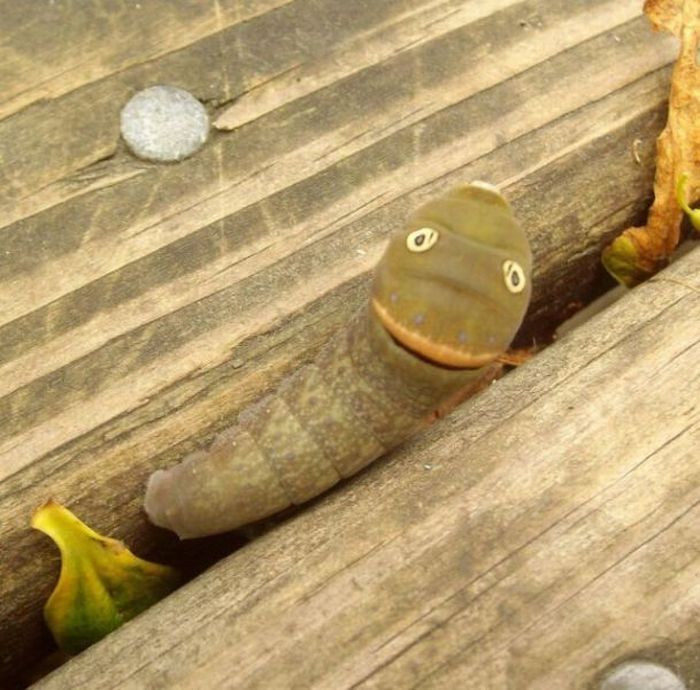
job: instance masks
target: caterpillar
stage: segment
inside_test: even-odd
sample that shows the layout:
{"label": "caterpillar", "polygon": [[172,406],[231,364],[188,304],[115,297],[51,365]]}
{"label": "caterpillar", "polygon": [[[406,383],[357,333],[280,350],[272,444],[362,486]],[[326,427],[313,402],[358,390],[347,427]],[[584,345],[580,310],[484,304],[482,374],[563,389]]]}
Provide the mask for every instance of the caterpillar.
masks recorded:
{"label": "caterpillar", "polygon": [[531,252],[525,235],[516,221],[510,205],[496,187],[479,181],[456,188],[416,209],[400,232],[393,235],[376,269],[368,302],[356,315],[346,329],[330,339],[313,363],[302,367],[282,382],[278,389],[240,414],[235,425],[220,434],[208,450],[193,452],[176,466],[154,472],[149,479],[143,507],[152,523],[175,531],[182,538],[193,538],[227,531],[305,502],[353,474],[421,429],[446,400],[484,380],[497,358],[505,352],[521,324],[530,299]]}

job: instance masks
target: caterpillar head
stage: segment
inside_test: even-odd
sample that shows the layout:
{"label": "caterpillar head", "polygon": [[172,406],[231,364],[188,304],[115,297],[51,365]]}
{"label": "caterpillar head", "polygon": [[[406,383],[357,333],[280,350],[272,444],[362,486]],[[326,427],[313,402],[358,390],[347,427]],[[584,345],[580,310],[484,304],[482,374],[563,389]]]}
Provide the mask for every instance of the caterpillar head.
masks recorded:
{"label": "caterpillar head", "polygon": [[445,366],[461,368],[478,368],[492,361],[507,349],[521,323],[529,303],[531,288],[531,254],[526,236],[517,223],[507,201],[496,188],[485,183],[475,182],[457,188],[419,208],[410,218],[405,229],[393,236],[375,274],[372,292],[372,306],[381,324],[402,347],[432,362]]}

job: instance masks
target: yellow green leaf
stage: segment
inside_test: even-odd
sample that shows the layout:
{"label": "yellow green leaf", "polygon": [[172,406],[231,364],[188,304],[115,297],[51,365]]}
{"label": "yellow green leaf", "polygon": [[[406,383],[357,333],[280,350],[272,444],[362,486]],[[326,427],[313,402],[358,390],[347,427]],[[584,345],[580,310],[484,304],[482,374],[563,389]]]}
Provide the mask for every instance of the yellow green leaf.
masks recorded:
{"label": "yellow green leaf", "polygon": [[61,570],[55,589],[45,604],[44,615],[47,624],[60,648],[70,654],[78,653],[170,593],[179,583],[179,575],[172,568],[147,561],[134,556],[121,541],[99,535],[82,522],[67,509],[53,500],[49,500],[34,513],[30,524],[53,539],[61,552]]}

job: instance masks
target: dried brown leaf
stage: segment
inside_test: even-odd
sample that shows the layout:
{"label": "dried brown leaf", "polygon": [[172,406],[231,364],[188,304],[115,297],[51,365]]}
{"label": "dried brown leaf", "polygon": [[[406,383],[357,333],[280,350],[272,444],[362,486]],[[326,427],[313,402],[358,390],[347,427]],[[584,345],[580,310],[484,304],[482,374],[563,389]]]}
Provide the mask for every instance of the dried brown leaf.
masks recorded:
{"label": "dried brown leaf", "polygon": [[691,200],[700,197],[700,71],[695,63],[700,25],[700,0],[646,0],[644,10],[656,29],[668,31],[681,39],[680,55],[673,70],[669,102],[669,112],[666,126],[657,141],[657,162],[654,186],[654,202],[650,210],[646,226],[626,229],[603,253],[603,263],[610,273],[623,284],[630,286],[637,284],[655,273],[665,265],[678,243],[683,212],[676,199],[676,186],[681,175],[687,175],[686,193]]}

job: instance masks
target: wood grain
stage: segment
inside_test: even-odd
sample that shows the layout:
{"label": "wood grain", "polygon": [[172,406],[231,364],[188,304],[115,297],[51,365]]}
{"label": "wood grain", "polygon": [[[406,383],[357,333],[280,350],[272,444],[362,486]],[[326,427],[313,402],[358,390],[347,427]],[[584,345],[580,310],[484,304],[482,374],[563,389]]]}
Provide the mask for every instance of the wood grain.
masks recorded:
{"label": "wood grain", "polygon": [[[0,419],[0,677],[14,673],[48,649],[40,611],[58,568],[53,547],[28,527],[31,511],[52,495],[97,529],[125,540],[142,556],[174,558],[175,543],[145,522],[140,507],[145,476],[211,439],[236,413],[316,352],[326,337],[345,322],[365,297],[368,275],[387,237],[415,206],[454,183],[481,178],[503,185],[529,233],[537,262],[535,296],[521,342],[546,338],[556,323],[601,290],[600,248],[619,230],[642,217],[651,188],[654,138],[663,126],[673,41],[651,33],[636,0],[441,0],[316,0],[192,3],[97,3],[42,3],[43,14],[33,15],[9,0],[0,7],[5,36],[0,49]],[[131,159],[118,138],[118,111],[132,93],[153,83],[174,83],[204,100],[219,128],[199,154],[177,165],[161,166]],[[640,165],[631,153],[634,140],[642,139]]]}
{"label": "wood grain", "polygon": [[700,647],[700,470],[696,458],[700,432],[700,250],[694,251],[654,282],[644,285],[432,428],[422,439],[241,550],[39,684],[42,690],[65,688],[348,688],[591,689],[605,668],[625,657],[643,657],[671,666],[692,689],[700,686],[697,651]]}

